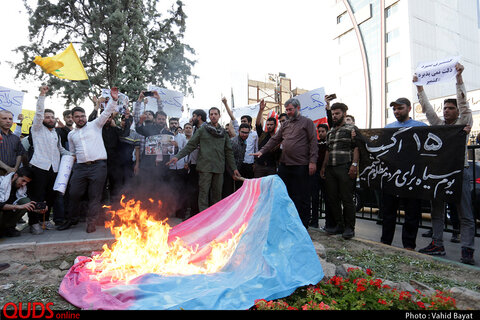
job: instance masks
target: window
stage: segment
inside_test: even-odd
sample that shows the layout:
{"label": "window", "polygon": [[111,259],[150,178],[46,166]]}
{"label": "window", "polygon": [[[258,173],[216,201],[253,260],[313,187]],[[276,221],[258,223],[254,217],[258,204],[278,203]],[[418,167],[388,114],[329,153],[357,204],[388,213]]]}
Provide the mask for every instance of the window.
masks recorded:
{"label": "window", "polygon": [[347,13],[345,12],[343,13],[338,16],[337,17],[337,24],[339,24],[343,21],[345,20],[346,16]]}
{"label": "window", "polygon": [[387,18],[391,16],[397,12],[398,10],[398,2],[394,4],[385,9],[385,14]]}
{"label": "window", "polygon": [[400,54],[398,53],[393,55],[392,55],[386,58],[386,67],[398,66],[400,62]]}
{"label": "window", "polygon": [[399,92],[399,90],[401,87],[401,81],[399,80],[393,80],[395,81],[388,82],[386,85],[386,93],[394,93]]}
{"label": "window", "polygon": [[399,36],[399,29],[395,29],[391,31],[386,34],[386,41],[387,43],[391,42],[391,41]]}

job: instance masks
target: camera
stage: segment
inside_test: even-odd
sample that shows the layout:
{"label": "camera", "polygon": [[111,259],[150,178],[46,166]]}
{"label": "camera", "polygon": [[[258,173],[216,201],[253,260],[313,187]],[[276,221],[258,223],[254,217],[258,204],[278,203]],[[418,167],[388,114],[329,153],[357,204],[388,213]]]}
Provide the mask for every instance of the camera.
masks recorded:
{"label": "camera", "polygon": [[153,96],[153,91],[146,91],[145,93],[144,91],[144,96],[147,97],[149,96]]}
{"label": "camera", "polygon": [[46,202],[38,202],[36,203],[35,204],[35,209],[37,210],[41,210],[46,209]]}
{"label": "camera", "polygon": [[326,97],[330,100],[336,99],[337,97],[335,93],[330,95],[329,95]]}

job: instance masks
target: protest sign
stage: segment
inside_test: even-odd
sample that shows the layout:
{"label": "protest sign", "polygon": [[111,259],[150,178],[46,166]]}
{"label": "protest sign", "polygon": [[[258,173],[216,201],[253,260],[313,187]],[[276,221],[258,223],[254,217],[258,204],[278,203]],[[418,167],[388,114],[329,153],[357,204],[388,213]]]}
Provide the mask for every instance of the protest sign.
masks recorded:
{"label": "protest sign", "polygon": [[326,111],[325,92],[324,88],[319,88],[308,92],[294,97],[300,101],[300,105],[301,107],[300,111],[302,115],[309,118],[314,121],[322,119],[326,119],[327,117]]}
{"label": "protest sign", "polygon": [[418,79],[415,85],[427,85],[435,83],[444,82],[449,81],[455,78],[457,72],[455,66],[459,61],[461,57],[457,56],[436,61],[424,63],[420,63],[416,69],[415,73]]}
{"label": "protest sign", "polygon": [[[117,110],[115,110],[121,114],[124,114],[126,109],[128,108],[129,99],[127,95],[124,94],[119,92],[118,95],[118,103]],[[102,93],[101,95],[102,97],[111,99],[110,89],[102,89]],[[102,107],[105,108],[106,106],[106,102],[105,105]]]}
{"label": "protest sign", "polygon": [[[169,117],[176,117],[181,118],[183,110],[183,100],[184,96],[183,93],[151,85],[149,87],[149,91],[157,91],[160,96],[161,102],[162,100],[163,110],[167,115]],[[145,110],[150,110],[156,112],[158,108],[156,99],[152,97],[147,97],[148,102],[145,107]]]}
{"label": "protest sign", "polygon": [[24,92],[18,91],[4,87],[0,86],[0,110],[6,110],[12,112],[13,116],[13,122],[18,122],[18,115],[21,113],[24,96]]}
{"label": "protest sign", "polygon": [[395,128],[373,129],[360,130],[364,141],[360,150],[360,166],[359,177],[361,185],[366,188],[381,189],[385,192],[403,197],[422,199],[426,200],[439,199],[449,202],[453,202],[459,199],[461,195],[464,164],[465,144],[465,135],[464,126],[450,125],[448,126],[430,126]]}
{"label": "protest sign", "polygon": [[260,108],[260,104],[258,103],[254,104],[238,108],[233,108],[232,111],[236,119],[240,119],[242,116],[247,115],[253,118],[256,118],[258,114]]}
{"label": "protest sign", "polygon": [[[29,110],[23,109],[22,108],[21,113],[23,116],[22,126],[21,133],[26,135],[29,134],[31,125],[32,125],[35,114],[35,111],[33,110]],[[17,123],[13,123],[11,130],[11,131],[15,131]]]}

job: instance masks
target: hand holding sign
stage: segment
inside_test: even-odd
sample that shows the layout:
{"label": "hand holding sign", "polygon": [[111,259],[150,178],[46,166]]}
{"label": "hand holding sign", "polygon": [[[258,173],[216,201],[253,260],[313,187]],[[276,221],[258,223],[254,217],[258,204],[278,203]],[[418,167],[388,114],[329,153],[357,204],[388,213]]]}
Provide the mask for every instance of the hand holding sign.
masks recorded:
{"label": "hand holding sign", "polygon": [[0,110],[7,110],[13,113],[13,122],[18,122],[18,116],[22,111],[22,106],[24,97],[24,93],[20,91],[15,90],[0,86]]}
{"label": "hand holding sign", "polygon": [[416,78],[414,82],[417,86],[427,85],[440,82],[450,81],[456,76],[458,72],[457,67],[460,57],[458,56],[432,62],[424,63],[419,64],[415,72]]}

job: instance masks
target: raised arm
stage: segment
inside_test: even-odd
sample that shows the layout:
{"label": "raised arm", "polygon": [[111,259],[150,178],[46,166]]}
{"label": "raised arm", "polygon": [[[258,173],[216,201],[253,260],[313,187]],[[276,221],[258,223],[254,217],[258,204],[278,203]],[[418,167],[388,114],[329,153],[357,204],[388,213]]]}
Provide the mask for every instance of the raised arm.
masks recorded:
{"label": "raised arm", "polygon": [[118,98],[118,88],[112,88],[110,94],[112,98],[111,100],[110,98],[105,109],[100,115],[98,118],[93,121],[97,126],[102,127],[106,122],[112,113],[116,110],[117,106]]}
{"label": "raised arm", "polygon": [[43,125],[44,115],[45,106],[44,105],[46,94],[49,90],[48,86],[44,85],[45,86],[41,86],[39,90],[40,92],[36,107],[36,110],[34,118],[32,122],[32,129],[35,129],[42,126]]}
{"label": "raised arm", "polygon": [[[439,125],[443,124],[443,122],[440,118],[435,111],[433,107],[430,103],[428,98],[423,88],[424,87],[420,85],[416,85],[417,89],[417,95],[419,99],[419,102],[422,108],[422,112],[426,115],[428,121],[429,121],[430,125]],[[413,77],[413,83],[415,83],[419,80],[415,74]]]}
{"label": "raised arm", "polygon": [[467,94],[463,80],[462,74],[464,70],[464,66],[458,62],[456,65],[457,74],[456,75],[456,84],[457,104],[459,111],[459,115],[460,123],[472,126],[473,122],[472,111],[467,100]]}
{"label": "raised arm", "polygon": [[235,121],[235,117],[232,111],[228,105],[227,99],[224,97],[222,98],[222,102],[224,105],[226,110],[230,117],[232,121]]}

